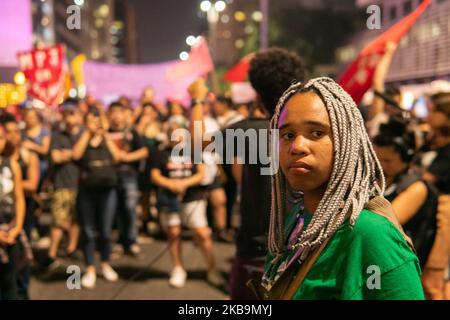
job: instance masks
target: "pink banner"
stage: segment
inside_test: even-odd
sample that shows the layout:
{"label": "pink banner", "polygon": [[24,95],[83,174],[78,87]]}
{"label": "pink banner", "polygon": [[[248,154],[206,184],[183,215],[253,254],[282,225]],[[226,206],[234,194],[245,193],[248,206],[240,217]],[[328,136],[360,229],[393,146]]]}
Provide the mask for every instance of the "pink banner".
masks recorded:
{"label": "pink banner", "polygon": [[201,38],[196,45],[191,48],[187,61],[180,61],[175,65],[169,68],[167,74],[167,78],[172,81],[179,79],[192,74],[204,75],[213,70],[213,62],[209,50],[208,46],[205,40]]}
{"label": "pink banner", "polygon": [[135,102],[138,101],[144,89],[149,86],[153,87],[155,94],[155,102],[164,102],[169,99],[179,100],[186,105],[190,102],[190,98],[186,88],[197,78],[205,75],[213,69],[213,64],[206,41],[202,38],[191,50],[188,61],[181,61],[177,60],[156,64],[122,65],[99,63],[91,61],[87,61],[84,65],[84,75],[87,92],[102,100],[107,103],[117,99],[122,95],[126,96]]}
{"label": "pink banner", "polygon": [[1,46],[0,55],[0,66],[7,67],[16,67],[18,63],[17,62],[16,52],[30,50],[32,47],[32,27],[31,4],[31,0],[1,0],[0,5],[0,42]]}
{"label": "pink banner", "polygon": [[197,78],[198,74],[192,74],[172,81],[168,80],[166,76],[168,69],[178,64],[178,61],[172,61],[156,64],[126,65],[100,63],[91,61],[87,61],[84,65],[84,75],[87,92],[107,103],[117,99],[123,94],[135,102],[140,98],[144,88],[150,86],[154,88],[156,102],[164,102],[168,99],[176,99],[187,103],[190,99],[186,88]]}

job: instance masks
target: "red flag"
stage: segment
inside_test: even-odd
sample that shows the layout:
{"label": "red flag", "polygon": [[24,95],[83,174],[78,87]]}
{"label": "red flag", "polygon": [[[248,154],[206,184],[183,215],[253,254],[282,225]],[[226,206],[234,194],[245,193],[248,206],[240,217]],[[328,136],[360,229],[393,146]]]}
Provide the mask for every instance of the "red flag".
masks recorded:
{"label": "red flag", "polygon": [[254,55],[255,54],[249,54],[244,57],[235,65],[227,71],[224,75],[224,80],[231,82],[243,82],[246,80],[248,72],[250,66],[250,62]]}
{"label": "red flag", "polygon": [[341,76],[338,82],[352,97],[358,105],[359,104],[364,94],[372,85],[373,78],[376,67],[381,58],[384,54],[386,45],[389,42],[399,43],[401,39],[409,30],[415,22],[428,6],[432,0],[424,0],[418,7],[418,8],[371,42],[362,50],[358,56]]}
{"label": "red flag", "polygon": [[19,52],[18,55],[20,68],[24,73],[27,79],[27,91],[29,96],[39,99],[49,106],[57,104],[59,100],[63,98],[64,94],[64,83],[66,72],[64,61],[65,59],[65,49],[63,45],[57,45],[55,46],[43,49],[38,49],[25,52]]}
{"label": "red flag", "polygon": [[199,75],[204,75],[213,70],[213,63],[210,54],[208,46],[205,40],[202,37],[192,48],[189,54],[189,58],[185,61],[181,61],[172,67],[167,70],[166,76],[169,81],[179,80],[186,77],[194,75],[201,76]]}

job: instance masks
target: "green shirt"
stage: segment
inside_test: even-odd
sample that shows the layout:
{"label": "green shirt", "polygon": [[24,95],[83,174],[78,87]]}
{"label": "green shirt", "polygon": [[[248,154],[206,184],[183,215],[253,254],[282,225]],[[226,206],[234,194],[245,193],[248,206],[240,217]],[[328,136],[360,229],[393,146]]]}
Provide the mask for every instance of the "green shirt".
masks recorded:
{"label": "green shirt", "polygon": [[[388,219],[365,209],[360,214],[354,226],[350,228],[348,219],[339,227],[309,271],[302,284],[293,297],[293,299],[387,299],[424,299],[423,291],[420,280],[421,272],[418,259],[396,227]],[[286,218],[286,231],[292,229],[296,221],[295,217],[299,211],[298,206],[293,208]],[[305,228],[310,219],[310,215],[305,213]],[[270,266],[271,257],[269,255],[266,272]],[[287,259],[281,259],[281,263]]]}

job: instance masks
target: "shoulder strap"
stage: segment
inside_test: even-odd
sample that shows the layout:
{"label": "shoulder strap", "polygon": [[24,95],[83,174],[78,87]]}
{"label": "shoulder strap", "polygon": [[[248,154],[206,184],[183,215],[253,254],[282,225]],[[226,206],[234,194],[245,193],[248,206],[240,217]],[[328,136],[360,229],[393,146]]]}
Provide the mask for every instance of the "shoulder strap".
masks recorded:
{"label": "shoulder strap", "polygon": [[399,182],[398,181],[397,193],[400,193],[407,189],[410,186],[416,182],[421,180],[421,177],[418,175],[405,174],[407,175],[403,175]]}
{"label": "shoulder strap", "polygon": [[368,203],[365,208],[376,214],[380,215],[384,217],[390,221],[399,231],[407,242],[413,251],[416,252],[411,238],[407,236],[399,222],[395,213],[394,212],[390,202],[380,195],[371,199]]}
{"label": "shoulder strap", "polygon": [[298,271],[293,277],[289,285],[286,289],[282,294],[280,298],[282,300],[291,300],[294,296],[297,291],[300,287],[307,275],[309,271],[328,243],[332,236],[324,241],[321,245],[311,252],[305,261],[303,262]]}
{"label": "shoulder strap", "polygon": [[297,262],[291,265],[280,277],[273,286],[269,292],[259,283],[251,279],[247,283],[247,287],[250,288],[257,298],[261,300],[291,300],[294,295],[302,283],[311,268],[329,241],[330,237],[323,242],[320,246],[313,250],[303,263],[299,267]]}
{"label": "shoulder strap", "polygon": [[[322,244],[312,250],[303,263],[299,267],[297,263],[293,263],[280,277],[273,286],[270,291],[267,292],[260,284],[248,283],[248,285],[254,292],[259,297],[263,296],[263,299],[268,300],[291,300],[292,298],[300,287],[308,273],[332,237],[332,236],[325,240]],[[335,219],[333,223],[337,223]]]}

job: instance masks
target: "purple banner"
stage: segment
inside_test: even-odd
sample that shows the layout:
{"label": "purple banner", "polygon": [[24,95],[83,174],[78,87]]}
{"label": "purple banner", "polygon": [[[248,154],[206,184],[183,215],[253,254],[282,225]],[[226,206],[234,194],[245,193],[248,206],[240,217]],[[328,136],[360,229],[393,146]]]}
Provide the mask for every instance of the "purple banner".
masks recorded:
{"label": "purple banner", "polygon": [[0,66],[7,67],[14,67],[18,66],[18,61],[16,56],[17,52],[29,50],[32,48],[32,27],[31,4],[31,0],[1,0],[0,5],[0,42],[1,46],[0,55]]}
{"label": "purple banner", "polygon": [[117,99],[122,95],[126,96],[134,102],[138,101],[144,88],[150,86],[155,90],[155,102],[164,102],[168,99],[175,99],[180,100],[185,103],[189,101],[189,97],[187,91],[187,87],[195,80],[198,75],[192,75],[171,81],[167,80],[167,70],[178,63],[180,61],[172,61],[156,64],[127,65],[100,63],[91,61],[87,61],[84,65],[84,76],[87,93],[107,103]]}

